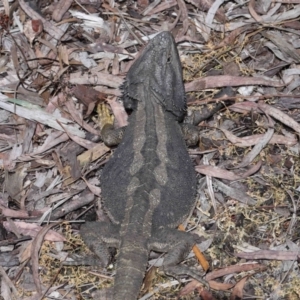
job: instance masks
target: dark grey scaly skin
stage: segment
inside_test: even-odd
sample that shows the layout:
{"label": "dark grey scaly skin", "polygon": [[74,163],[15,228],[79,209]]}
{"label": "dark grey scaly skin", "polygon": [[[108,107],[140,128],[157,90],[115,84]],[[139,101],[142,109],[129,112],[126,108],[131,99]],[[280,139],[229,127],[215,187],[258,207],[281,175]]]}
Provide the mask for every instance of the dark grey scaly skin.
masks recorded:
{"label": "dark grey scaly skin", "polygon": [[81,235],[86,243],[100,258],[104,265],[108,265],[110,258],[108,247],[114,247],[119,249],[113,295],[114,300],[133,300],[137,299],[142,283],[150,251],[168,252],[164,260],[163,268],[166,273],[176,277],[181,274],[186,274],[203,281],[201,277],[187,267],[179,264],[186,256],[194,244],[200,239],[197,235],[179,231],[176,229],[188,216],[195,203],[196,197],[196,176],[194,167],[189,157],[179,123],[183,118],[186,109],[185,94],[182,77],[182,69],[177,49],[172,35],[168,32],[162,32],[149,42],[143,53],[135,62],[128,73],[123,87],[124,91],[123,101],[126,109],[133,110],[121,142],[113,156],[105,166],[102,175],[101,182],[103,205],[112,223],[94,222],[84,224],[81,229]]}

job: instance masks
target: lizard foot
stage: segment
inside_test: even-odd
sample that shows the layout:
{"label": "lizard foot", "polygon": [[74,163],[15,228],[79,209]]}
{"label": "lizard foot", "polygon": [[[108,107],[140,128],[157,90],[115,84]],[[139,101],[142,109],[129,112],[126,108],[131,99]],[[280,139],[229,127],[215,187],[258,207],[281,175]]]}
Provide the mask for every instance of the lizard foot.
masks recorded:
{"label": "lizard foot", "polygon": [[84,256],[75,254],[72,254],[68,256],[67,260],[63,262],[63,265],[76,266],[82,266],[80,265],[89,266],[103,266],[103,261],[97,256],[93,254],[85,255]]}
{"label": "lizard foot", "polygon": [[175,229],[166,228],[158,231],[151,241],[151,249],[160,252],[167,252],[166,256],[165,256],[162,268],[165,273],[177,279],[178,279],[179,275],[187,275],[193,277],[204,285],[209,289],[209,285],[203,277],[197,271],[190,268],[184,265],[180,264],[187,256],[191,250],[194,245],[200,241],[198,235],[190,233],[179,231]]}

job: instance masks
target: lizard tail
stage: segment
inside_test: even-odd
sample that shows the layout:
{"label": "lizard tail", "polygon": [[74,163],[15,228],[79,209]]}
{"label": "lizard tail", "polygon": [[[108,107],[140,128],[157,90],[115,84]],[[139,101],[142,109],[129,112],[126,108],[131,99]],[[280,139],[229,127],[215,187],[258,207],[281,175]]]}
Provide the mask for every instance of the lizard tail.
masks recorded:
{"label": "lizard tail", "polygon": [[136,300],[139,294],[140,290],[143,280],[147,265],[148,259],[148,251],[146,246],[139,243],[131,240],[132,241],[127,241],[120,247],[120,251],[118,256],[116,272],[114,287],[114,300]]}

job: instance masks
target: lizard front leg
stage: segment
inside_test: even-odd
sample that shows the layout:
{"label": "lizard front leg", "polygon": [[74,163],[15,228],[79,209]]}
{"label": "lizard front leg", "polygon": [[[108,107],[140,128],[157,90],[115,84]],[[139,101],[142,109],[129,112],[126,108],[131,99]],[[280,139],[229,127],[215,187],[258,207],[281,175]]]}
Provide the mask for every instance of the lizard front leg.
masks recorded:
{"label": "lizard front leg", "polygon": [[182,134],[187,145],[188,146],[194,146],[198,144],[199,140],[199,127],[196,126],[188,123],[181,123],[180,125],[182,133]]}
{"label": "lizard front leg", "polygon": [[113,115],[111,115],[107,106],[108,105],[106,105],[102,103],[97,106],[98,120],[99,128],[100,126],[101,137],[105,144],[105,145],[109,147],[118,145],[121,141],[126,127],[122,127],[115,129],[113,123],[114,125],[114,119]]}

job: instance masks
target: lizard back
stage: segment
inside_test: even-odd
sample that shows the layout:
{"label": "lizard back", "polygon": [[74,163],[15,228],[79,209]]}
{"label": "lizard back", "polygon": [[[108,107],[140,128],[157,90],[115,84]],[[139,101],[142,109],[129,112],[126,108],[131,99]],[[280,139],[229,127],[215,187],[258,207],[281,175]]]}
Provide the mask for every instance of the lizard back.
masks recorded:
{"label": "lizard back", "polygon": [[[193,165],[189,157],[178,121],[184,116],[186,106],[181,65],[174,39],[169,32],[163,32],[148,44],[143,53],[131,68],[126,78],[124,94],[124,105],[134,110],[129,118],[129,124],[125,131],[123,139],[113,156],[105,166],[103,172],[101,189],[105,208],[113,222],[122,224],[131,198],[137,206],[142,207],[144,211],[149,213],[150,207],[152,207],[152,225],[157,227],[164,226],[176,227],[186,218],[195,202],[196,184],[196,176]],[[156,198],[157,203],[153,205],[150,195],[154,189],[160,194]],[[139,226],[131,217],[132,222]],[[131,211],[131,215],[138,212]]]}

